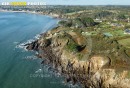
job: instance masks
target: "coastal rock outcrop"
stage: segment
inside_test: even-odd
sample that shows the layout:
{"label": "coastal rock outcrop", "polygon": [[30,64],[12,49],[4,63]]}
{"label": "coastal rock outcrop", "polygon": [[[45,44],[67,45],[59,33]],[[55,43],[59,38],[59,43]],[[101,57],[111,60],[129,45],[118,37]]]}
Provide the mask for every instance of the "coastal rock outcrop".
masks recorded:
{"label": "coastal rock outcrop", "polygon": [[[111,60],[109,57],[101,55],[91,55],[90,57],[86,57],[86,60],[80,60],[83,58],[81,57],[87,50],[86,46],[83,50],[79,51],[76,51],[77,48],[76,46],[79,46],[75,39],[76,35],[74,35],[74,36],[68,33],[63,31],[59,31],[55,32],[57,30],[53,30],[51,31],[50,31],[45,34],[47,36],[42,37],[38,40],[29,44],[28,43],[27,49],[30,50],[36,50],[39,52],[39,56],[42,58],[45,58],[42,63],[43,64],[50,64],[54,69],[65,77],[66,82],[70,82],[70,80],[73,84],[80,83],[82,88],[130,88],[130,81],[128,75],[129,75],[129,71],[127,70],[123,70],[118,72],[116,68],[113,68],[109,65],[111,65]],[[69,48],[68,46],[69,44]],[[74,49],[75,51],[73,51]]]}

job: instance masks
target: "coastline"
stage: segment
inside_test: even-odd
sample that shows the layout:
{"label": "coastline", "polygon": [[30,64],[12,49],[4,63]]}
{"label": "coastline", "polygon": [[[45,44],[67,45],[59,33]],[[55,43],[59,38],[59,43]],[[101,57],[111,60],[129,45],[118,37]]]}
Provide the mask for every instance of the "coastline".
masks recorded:
{"label": "coastline", "polygon": [[34,13],[36,12],[30,11],[18,11],[6,10],[0,10],[0,12],[9,12],[22,13]]}
{"label": "coastline", "polygon": [[[79,84],[84,88],[112,88],[118,85],[118,88],[122,87],[128,88],[130,87],[128,84],[130,83],[129,79],[125,78],[122,79],[122,75],[121,77],[117,77],[115,69],[109,68],[103,68],[104,66],[109,64],[111,62],[109,58],[108,57],[100,56],[93,56],[87,61],[81,61],[76,58],[72,58],[75,56],[74,54],[67,51],[63,48],[69,41],[68,39],[67,41],[63,39],[64,40],[59,39],[59,35],[62,36],[66,36],[66,33],[62,31],[65,31],[63,30],[57,30],[58,28],[52,28],[52,29],[44,33],[40,33],[40,38],[28,43],[22,46],[25,46],[27,50],[33,50],[38,52],[38,54],[36,56],[44,60],[41,63],[41,64],[50,65],[54,70],[65,78],[65,82],[67,83],[71,83],[70,82],[74,85]],[[28,12],[24,12],[26,13],[37,14],[44,15],[44,14]],[[127,71],[123,71],[120,75],[127,73],[125,72]],[[20,11],[10,11],[13,12],[22,12]],[[57,31],[56,32],[52,32],[56,29]],[[126,83],[125,80],[128,80]],[[109,78],[109,82],[108,80]],[[111,81],[112,79],[112,83]],[[122,84],[120,85],[118,84]],[[114,78],[115,77],[117,78]],[[123,84],[123,86],[122,85]]]}
{"label": "coastline", "polygon": [[[130,80],[124,76],[127,72],[128,71],[124,71],[118,74],[117,74],[115,69],[113,68],[107,68],[109,65],[111,61],[109,58],[101,55],[96,55],[92,56],[86,61],[79,60],[75,55],[75,54],[68,51],[64,48],[67,44],[70,41],[67,39],[71,37],[65,35],[67,34],[61,30],[57,28],[56,29],[48,31],[48,32],[42,34],[40,39],[37,40],[27,45],[26,44],[26,49],[29,50],[33,50],[38,52],[38,54],[36,56],[44,60],[42,62],[41,64],[49,65],[57,72],[65,78],[65,82],[67,83],[71,83],[74,85],[79,84],[81,88],[120,88],[128,88],[130,87],[129,82],[130,84]],[[63,38],[66,36],[67,38]],[[128,80],[127,82],[124,80]],[[63,37],[58,37],[61,36]],[[58,32],[55,32],[56,31]],[[123,79],[122,77],[123,76]]]}
{"label": "coastline", "polygon": [[36,14],[48,16],[52,18],[58,19],[59,20],[64,19],[59,17],[58,17],[54,15],[48,14],[44,14],[40,12],[30,11],[18,11],[6,10],[0,10],[0,12],[6,12],[19,13],[23,13]]}
{"label": "coastline", "polygon": [[[98,33],[98,27],[94,27],[94,29],[97,34],[97,35],[92,36],[90,35],[93,42],[91,44],[91,48],[88,44],[90,39],[88,39],[88,33],[90,32],[86,30],[82,30],[82,28],[75,28],[74,26],[69,27],[63,26],[55,26],[58,21],[58,20],[51,23],[50,24],[50,25],[46,24],[44,29],[49,29],[39,33],[33,41],[30,41],[22,44],[23,47],[28,51],[36,51],[35,56],[42,60],[41,64],[50,66],[50,70],[51,69],[55,70],[53,72],[59,73],[58,74],[65,78],[65,82],[67,83],[71,83],[73,85],[77,85],[78,83],[81,88],[130,88],[130,76],[129,63],[126,63],[129,56],[126,54],[128,53],[124,47],[118,43],[118,39],[113,39],[109,41],[108,37]],[[52,18],[62,20],[65,16],[66,15],[62,14],[58,17],[54,17],[57,15],[54,13],[43,12],[25,11],[13,11],[1,10],[4,12],[21,13],[19,14],[24,13],[29,15],[33,14],[37,14],[41,16],[42,17],[47,16],[48,19]],[[89,47],[92,49],[89,55]],[[74,24],[77,23],[72,19],[71,19]],[[106,24],[104,24],[99,26],[100,28]],[[51,25],[51,27],[46,27],[46,25],[49,26]],[[89,29],[90,28],[85,28],[87,29],[89,30]],[[38,15],[34,15],[32,16],[36,16]],[[69,20],[68,18],[64,18]],[[93,27],[90,30],[93,31],[93,30],[91,30]],[[77,31],[80,30],[81,29],[81,31]],[[45,15],[43,16],[40,15]],[[46,19],[45,22],[46,23]]]}
{"label": "coastline", "polygon": [[[41,59],[39,59],[35,56],[35,52],[32,51],[30,52],[25,51],[22,47],[16,47],[20,44],[34,38],[34,36],[41,33],[42,32],[41,30],[51,29],[51,27],[53,27],[53,22],[54,24],[58,21],[55,19],[53,19],[45,16],[37,15],[22,13],[7,13],[2,12],[1,14],[0,12],[1,18],[1,56],[1,61],[8,62],[8,64],[4,63],[1,63],[2,66],[0,66],[1,70],[2,70],[1,73],[0,77],[3,77],[0,79],[5,80],[0,87],[1,88],[5,87],[9,88],[10,86],[14,86],[17,88],[21,87],[30,88],[31,85],[31,88],[35,88],[41,86],[39,87],[44,87],[44,85],[51,86],[49,83],[54,81],[51,81],[56,79],[52,78],[51,79],[51,74],[43,68],[43,66],[39,63],[41,63]],[[34,75],[36,74],[37,75],[39,73],[34,73],[39,69],[43,70],[42,71],[39,75],[39,77],[35,77]],[[46,19],[49,23],[49,21],[52,21],[49,26],[48,24],[46,21]],[[59,82],[60,85],[64,87],[64,85]],[[9,21],[2,21],[4,20],[2,19],[7,20],[9,19]],[[38,23],[34,25],[32,22]],[[4,76],[6,73],[8,76],[9,77]],[[24,80],[25,81],[21,80],[24,76]],[[6,24],[6,22],[10,23],[12,24]],[[39,18],[37,19],[32,19],[33,18]],[[48,25],[48,27],[44,27],[47,25]],[[61,80],[59,77],[58,80]],[[17,83],[15,86],[14,83]],[[53,84],[51,85],[55,85],[57,84]],[[38,38],[38,36],[35,37]],[[7,70],[10,69],[10,71]],[[15,79],[15,80],[12,79],[16,78]],[[45,76],[47,75],[48,77]],[[47,80],[42,80],[45,79]],[[37,84],[32,84],[35,83]],[[28,19],[29,17],[30,19]],[[26,26],[27,24],[27,28]],[[52,25],[51,24],[52,22]],[[6,31],[7,30],[9,31]],[[10,37],[7,37],[8,36]],[[7,53],[4,53],[5,52]],[[43,72],[44,71],[46,72]],[[18,74],[20,75],[17,75]],[[10,80],[11,79],[13,80]],[[11,85],[8,85],[9,84]]]}

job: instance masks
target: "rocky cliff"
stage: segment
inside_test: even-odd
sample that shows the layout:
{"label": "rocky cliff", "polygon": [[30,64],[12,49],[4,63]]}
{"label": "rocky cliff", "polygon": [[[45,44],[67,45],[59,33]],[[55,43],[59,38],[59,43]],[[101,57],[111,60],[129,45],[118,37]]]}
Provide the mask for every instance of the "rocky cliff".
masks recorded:
{"label": "rocky cliff", "polygon": [[[30,44],[28,44],[27,49],[30,50],[36,50],[40,53],[39,54],[38,56],[41,58],[45,58],[42,63],[43,64],[49,64],[57,71],[61,74],[65,76],[66,80],[66,82],[68,82],[72,81],[73,84],[79,83],[83,86],[80,87],[87,88],[130,88],[129,69],[125,69],[125,67],[123,68],[124,67],[115,68],[111,66],[112,60],[108,56],[101,54],[90,54],[89,51],[87,43],[87,37],[85,37],[80,33],[74,32],[76,31],[65,29],[57,28],[43,34],[40,39]],[[119,68],[120,70],[120,71],[118,70]]]}

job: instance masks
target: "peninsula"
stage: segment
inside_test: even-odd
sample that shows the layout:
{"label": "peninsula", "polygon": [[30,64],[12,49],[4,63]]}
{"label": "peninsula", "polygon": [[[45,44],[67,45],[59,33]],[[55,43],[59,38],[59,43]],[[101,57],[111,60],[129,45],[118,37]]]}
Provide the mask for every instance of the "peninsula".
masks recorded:
{"label": "peninsula", "polygon": [[[33,42],[26,45],[27,50],[33,50],[38,52],[38,57],[43,59],[42,64],[44,64],[51,65],[53,69],[58,72],[65,77],[66,82],[72,82],[74,86],[75,84],[79,84],[84,88],[130,88],[130,18],[130,13],[129,6],[48,6],[47,8],[41,9],[32,9],[36,12],[44,15],[48,15],[53,16],[57,18],[63,18],[60,22],[59,20],[58,26],[49,31],[40,35],[42,36],[37,40]],[[27,10],[27,8],[22,8],[23,10]],[[28,10],[32,11],[31,7]],[[6,8],[4,7],[4,9],[8,9]]]}
{"label": "peninsula", "polygon": [[[51,30],[41,35],[40,39],[37,40],[27,45],[27,49],[30,50],[35,50],[39,52],[38,57],[43,58],[44,58],[42,64],[47,64],[51,65],[53,69],[54,69],[61,74],[66,78],[66,82],[68,82],[72,81],[73,84],[80,83],[82,88],[130,88],[130,41],[130,34],[129,11],[128,7],[119,6],[115,7],[111,6],[103,6],[105,7],[98,6],[99,10],[95,10],[96,6],[92,8],[88,6],[89,7],[83,8],[85,7],[70,7],[72,8],[76,8],[74,12],[69,12],[61,15],[67,19],[63,20],[62,20],[58,23],[58,27],[54,28]],[[80,9],[80,11],[77,11],[77,8]],[[53,12],[57,11],[56,10],[56,9],[52,11]],[[60,11],[64,11],[65,7],[63,10]],[[87,8],[87,10],[83,10],[86,9]]]}

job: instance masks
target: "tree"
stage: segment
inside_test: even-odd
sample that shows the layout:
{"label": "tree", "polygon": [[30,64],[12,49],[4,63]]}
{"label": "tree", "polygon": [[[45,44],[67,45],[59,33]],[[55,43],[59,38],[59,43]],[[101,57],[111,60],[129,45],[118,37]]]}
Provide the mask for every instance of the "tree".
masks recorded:
{"label": "tree", "polygon": [[80,18],[77,18],[73,20],[73,26],[77,28],[82,28],[86,26],[82,23]]}
{"label": "tree", "polygon": [[63,20],[58,23],[60,26],[71,27],[72,25],[72,21],[71,20],[65,21]]}
{"label": "tree", "polygon": [[123,14],[120,14],[116,17],[120,20],[125,20],[126,18],[127,17]]}
{"label": "tree", "polygon": [[94,20],[92,18],[86,17],[82,17],[81,20],[83,24],[87,27],[90,26],[94,26],[95,24]]}
{"label": "tree", "polygon": [[95,18],[102,18],[112,15],[114,13],[107,11],[103,11],[99,12],[95,14]]}
{"label": "tree", "polygon": [[60,20],[58,24],[61,26],[64,26],[64,23],[65,25],[67,21],[61,20],[61,22]]}

